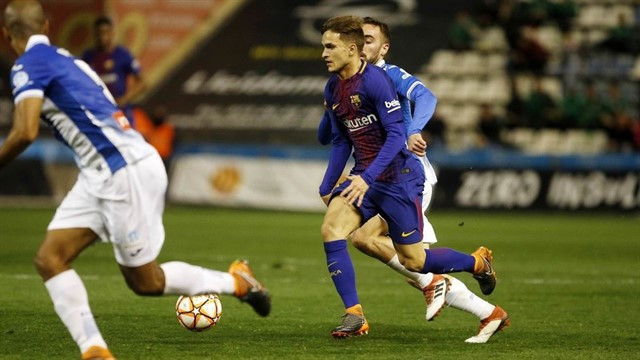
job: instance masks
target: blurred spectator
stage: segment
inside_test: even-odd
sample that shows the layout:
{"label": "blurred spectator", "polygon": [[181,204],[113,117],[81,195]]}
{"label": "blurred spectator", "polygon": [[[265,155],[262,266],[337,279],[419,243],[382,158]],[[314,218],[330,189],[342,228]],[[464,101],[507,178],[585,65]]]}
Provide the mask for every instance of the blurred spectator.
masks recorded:
{"label": "blurred spectator", "polygon": [[137,125],[137,129],[150,144],[155,147],[165,163],[168,170],[168,163],[174,150],[175,130],[173,125],[167,121],[168,111],[166,105],[157,105],[149,116],[144,110],[139,107],[135,107],[133,111]]}
{"label": "blurred spectator", "polygon": [[543,89],[540,77],[536,77],[534,81],[534,88],[524,102],[524,114],[522,114],[527,120],[527,125],[536,128],[540,128],[552,123],[552,118],[556,109],[554,101],[548,93]]}
{"label": "blurred spectator", "polygon": [[547,19],[550,6],[550,3],[546,0],[532,0],[528,2],[522,2],[526,10],[528,20],[527,22],[529,25],[538,26],[542,25]]}
{"label": "blurred spectator", "polygon": [[619,82],[611,82],[608,87],[608,92],[607,96],[603,102],[603,111],[608,114],[612,115],[619,112],[624,113],[628,113],[631,107],[630,101],[623,97],[621,92]]}
{"label": "blurred spectator", "polygon": [[613,114],[613,123],[605,128],[609,138],[609,151],[616,152],[627,152],[640,150],[640,147],[636,138],[639,126],[637,120],[634,121],[628,114],[618,112],[620,113]]}
{"label": "blurred spectator", "polygon": [[577,15],[577,8],[576,3],[572,0],[561,0],[563,1],[553,2],[549,3],[549,17],[555,21],[560,29],[563,33],[567,33],[571,29],[572,23],[573,18]]}
{"label": "blurred spectator", "polygon": [[113,24],[110,18],[101,15],[94,23],[94,27],[95,47],[85,51],[82,57],[102,79],[115,99],[118,105],[131,123],[135,128],[133,109],[131,102],[140,94],[144,91],[146,87],[139,63],[131,53],[126,48],[115,43],[115,34]]}
{"label": "blurred spectator", "polygon": [[524,103],[517,91],[515,76],[509,76],[510,90],[510,99],[506,106],[506,127],[510,129],[518,127],[526,126],[526,122],[522,115],[524,111]]}
{"label": "blurred spectator", "polygon": [[427,142],[428,146],[443,146],[446,144],[445,139],[446,124],[445,123],[440,115],[438,109],[427,123],[423,131],[423,136]]}
{"label": "blurred spectator", "polygon": [[459,11],[456,15],[455,21],[450,25],[448,30],[449,44],[452,49],[463,51],[471,49],[473,44],[474,35],[477,31],[476,25],[469,16],[469,14],[465,11]]}
{"label": "blurred spectator", "polygon": [[633,51],[633,29],[628,23],[626,17],[622,14],[618,15],[617,25],[609,29],[607,38],[600,44],[601,47],[610,50],[610,51],[628,53]]}
{"label": "blurred spectator", "polygon": [[603,110],[603,106],[597,94],[596,88],[594,83],[588,82],[585,91],[585,105],[580,116],[578,118],[577,127],[585,129],[595,129],[601,127],[604,113]]}
{"label": "blurred spectator", "polygon": [[482,104],[478,127],[479,127],[479,131],[478,144],[480,147],[501,146],[503,145],[503,141],[501,140],[500,133],[503,127],[503,120],[494,114],[493,111],[492,106],[488,104]]}
{"label": "blurred spectator", "polygon": [[564,125],[569,128],[576,128],[580,122],[580,118],[583,114],[586,108],[587,102],[585,96],[574,87],[571,86],[563,98],[560,105],[561,118]]}
{"label": "blurred spectator", "polygon": [[542,74],[548,61],[550,55],[548,50],[538,41],[537,31],[534,27],[526,26],[521,29],[520,36],[516,44],[516,48],[511,50],[511,68],[515,71],[530,71],[536,74]]}

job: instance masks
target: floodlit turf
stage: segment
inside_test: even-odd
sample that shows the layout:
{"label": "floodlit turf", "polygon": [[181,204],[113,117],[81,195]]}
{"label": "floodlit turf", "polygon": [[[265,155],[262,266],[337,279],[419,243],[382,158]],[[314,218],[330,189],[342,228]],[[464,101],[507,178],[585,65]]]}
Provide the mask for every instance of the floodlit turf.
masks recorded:
{"label": "floodlit turf", "polygon": [[[91,307],[104,336],[116,356],[121,359],[467,359],[625,359],[640,358],[640,218],[630,215],[577,215],[569,213],[531,214],[458,212],[433,212],[431,218],[442,245],[469,252],[482,243],[493,249],[499,280],[497,289],[488,299],[503,306],[511,315],[512,325],[483,345],[464,344],[464,339],[475,334],[479,322],[473,316],[446,307],[434,322],[425,322],[422,294],[404,283],[402,278],[377,261],[350,249],[355,265],[360,298],[371,326],[369,336],[338,341],[330,338],[330,330],[339,323],[342,307],[327,273],[319,232],[322,215],[198,208],[168,208],[165,218],[167,237],[160,261],[181,260],[223,270],[237,257],[249,258],[257,275],[273,293],[273,311],[269,318],[259,318],[248,306],[231,297],[222,296],[223,316],[218,326],[205,333],[191,333],[180,326],[174,315],[175,296],[142,299],[128,290],[118,270],[109,245],[91,246],[74,265],[89,290]],[[32,258],[54,210],[0,209],[0,359],[79,359],[78,349],[55,314],[44,287],[32,266]],[[458,275],[477,294],[478,286],[467,273]]]}

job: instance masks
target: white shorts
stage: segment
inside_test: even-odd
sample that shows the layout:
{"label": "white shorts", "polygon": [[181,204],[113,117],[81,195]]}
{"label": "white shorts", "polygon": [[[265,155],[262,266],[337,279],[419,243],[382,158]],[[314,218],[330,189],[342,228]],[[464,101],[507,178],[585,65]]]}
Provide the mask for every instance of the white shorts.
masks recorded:
{"label": "white shorts", "polygon": [[436,184],[437,180],[434,170],[427,158],[424,156],[419,158],[423,165],[425,173],[425,180],[423,192],[422,206],[423,222],[423,243],[432,244],[436,243],[437,240],[433,226],[430,223],[425,215],[432,200],[433,190],[433,186]]}
{"label": "white shorts", "polygon": [[98,235],[103,242],[109,242],[113,244],[116,261],[123,266],[134,267],[146,264],[156,259],[163,245],[165,234],[162,221],[167,185],[167,175],[162,160],[156,153],[118,170],[115,174],[104,182],[94,183],[86,175],[80,174],[74,186],[61,203],[47,229],[89,228]]}

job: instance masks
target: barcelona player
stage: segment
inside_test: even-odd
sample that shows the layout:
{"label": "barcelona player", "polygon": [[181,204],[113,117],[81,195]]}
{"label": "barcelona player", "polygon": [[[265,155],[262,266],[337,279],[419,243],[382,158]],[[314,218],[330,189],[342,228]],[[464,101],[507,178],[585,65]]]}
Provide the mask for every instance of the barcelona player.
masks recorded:
{"label": "barcelona player", "polygon": [[[341,16],[328,19],[322,27],[323,58],[331,75],[325,88],[325,102],[331,124],[332,149],[328,166],[320,188],[320,195],[328,206],[321,229],[328,270],[345,307],[345,313],[342,323],[332,331],[332,336],[339,338],[366,334],[369,329],[355,286],[355,272],[347,250],[346,237],[378,213],[385,219],[400,263],[408,270],[424,273],[431,272],[439,274],[460,271],[471,272],[478,276],[483,287],[490,291],[495,287],[495,279],[489,258],[480,254],[468,255],[443,247],[434,252],[422,248],[422,194],[425,178],[423,165],[405,146],[406,132],[401,113],[401,106],[392,83],[381,68],[369,65],[360,56],[364,45],[363,18],[352,16]],[[335,187],[353,148],[355,164],[346,181]]]}
{"label": "barcelona player", "polygon": [[146,89],[146,85],[140,65],[139,61],[124,47],[115,43],[114,25],[110,17],[102,16],[96,19],[94,23],[94,29],[95,47],[85,51],[82,58],[101,78],[115,99],[118,105],[130,122],[131,126],[135,127],[133,112],[133,108],[131,102]]}
{"label": "barcelona player", "polygon": [[213,293],[233,295],[252,306],[259,315],[266,316],[270,313],[270,295],[254,276],[246,261],[234,260],[227,272],[208,269],[178,261],[159,264],[157,258],[163,245],[165,233],[162,220],[167,182],[166,172],[158,152],[143,140],[142,136],[130,126],[102,81],[84,61],[74,58],[68,51],[51,45],[47,36],[48,24],[40,4],[34,0],[14,0],[8,4],[4,12],[3,32],[11,47],[19,55],[10,74],[15,106],[13,125],[0,150],[0,169],[24,151],[38,136],[40,118],[52,129],[58,139],[73,151],[80,172],[75,185],[58,207],[34,260],[36,268],[43,280],[58,315],[80,349],[83,359],[114,359],[100,332],[90,309],[87,292],[81,279],[71,266],[73,260],[89,246],[100,240],[112,244],[115,258],[128,285],[137,295],[154,296],[169,294],[191,295]]}
{"label": "barcelona player", "polygon": [[[433,281],[433,275],[410,272],[401,265],[389,238],[387,225],[382,217],[376,215],[349,237],[354,246],[364,253],[376,258],[410,279],[412,284],[423,291],[428,304],[426,319],[431,320],[436,316],[444,304],[470,313],[480,318],[481,324],[477,335],[466,340],[471,343],[484,343],[495,333],[509,324],[508,314],[501,307],[492,305],[472,293],[464,283],[453,277],[435,275],[438,281]],[[426,156],[426,143],[420,133],[434,112],[437,100],[428,88],[418,79],[397,66],[385,63],[384,58],[389,49],[391,35],[387,24],[366,16],[363,20],[363,30],[365,35],[364,54],[367,61],[384,69],[394,84],[402,106],[404,123],[407,130],[407,144],[409,149],[420,158],[425,170],[425,179],[422,208],[424,214],[429,207],[433,187],[437,181],[435,173]],[[423,242],[425,247],[438,242],[433,228],[425,216],[423,220]],[[321,143],[329,144],[331,135],[331,126],[326,113],[319,127],[318,137]],[[412,115],[410,100],[414,105],[415,110]],[[439,287],[444,287],[445,291],[436,291]]]}

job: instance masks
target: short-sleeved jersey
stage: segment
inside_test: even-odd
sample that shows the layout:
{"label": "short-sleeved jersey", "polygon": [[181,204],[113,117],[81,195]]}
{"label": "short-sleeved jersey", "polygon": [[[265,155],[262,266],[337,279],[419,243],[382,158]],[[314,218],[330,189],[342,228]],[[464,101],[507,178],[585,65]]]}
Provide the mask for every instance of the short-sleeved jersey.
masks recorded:
{"label": "short-sleeved jersey", "polygon": [[[406,132],[402,121],[401,108],[394,87],[382,69],[362,63],[360,70],[352,77],[342,80],[335,74],[330,78],[325,89],[325,100],[332,126],[333,151],[340,152],[345,148],[345,143],[354,150],[355,165],[350,173],[360,175],[370,185],[373,181],[392,182],[399,182],[401,174],[415,170],[416,161],[410,162],[406,161],[412,157],[405,146]],[[331,160],[320,193],[326,193],[335,183],[346,162],[343,154],[334,168]]]}
{"label": "short-sleeved jersey", "polygon": [[56,137],[74,151],[76,161],[82,173],[94,180],[104,180],[121,168],[156,152],[142,137],[137,131],[130,129],[126,119],[118,109],[112,97],[101,80],[84,61],[74,58],[67,50],[50,45],[48,37],[42,35],[32,35],[28,41],[25,53],[17,59],[11,70],[11,83],[15,104],[26,98],[35,97],[43,98],[41,119],[51,127]]}
{"label": "short-sleeved jersey", "polygon": [[85,52],[82,57],[101,78],[115,98],[121,97],[126,94],[127,86],[127,77],[132,74],[136,75],[140,73],[141,69],[139,63],[131,53],[125,48],[121,46],[115,46],[113,50],[109,52],[103,52],[96,49],[90,49]]}

